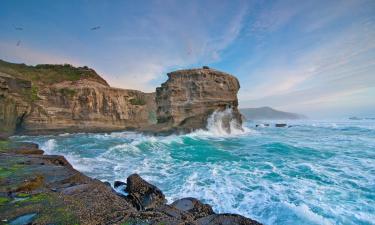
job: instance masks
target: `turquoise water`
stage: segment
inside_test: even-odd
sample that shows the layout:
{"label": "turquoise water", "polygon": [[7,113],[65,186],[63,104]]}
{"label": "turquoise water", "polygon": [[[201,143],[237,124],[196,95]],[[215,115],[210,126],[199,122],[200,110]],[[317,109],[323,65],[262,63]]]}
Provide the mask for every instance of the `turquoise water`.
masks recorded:
{"label": "turquoise water", "polygon": [[211,127],[209,131],[199,131],[186,135],[175,135],[164,137],[153,137],[131,132],[117,132],[109,134],[66,134],[55,136],[40,136],[36,137],[20,136],[14,139],[37,142],[48,154],[62,154],[81,172],[104,181],[125,180],[129,174],[138,173],[144,178],[159,187],[165,194],[169,202],[184,197],[196,197],[212,205],[217,212],[227,212],[238,213],[255,219],[266,224],[375,224],[375,121],[294,121],[291,128],[260,127],[256,128],[254,123],[245,124],[245,131],[230,135]]}

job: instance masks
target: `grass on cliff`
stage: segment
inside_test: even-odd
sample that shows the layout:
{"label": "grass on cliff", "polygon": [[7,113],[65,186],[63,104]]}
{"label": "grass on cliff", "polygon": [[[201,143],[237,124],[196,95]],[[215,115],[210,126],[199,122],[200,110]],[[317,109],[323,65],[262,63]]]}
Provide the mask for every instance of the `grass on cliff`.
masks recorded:
{"label": "grass on cliff", "polygon": [[58,65],[50,64],[42,64],[34,66],[30,66],[25,64],[21,64],[11,63],[1,60],[0,61],[0,72],[11,75],[18,78],[28,80],[33,82],[33,84],[42,85],[47,85],[57,83],[64,81],[76,81],[80,79],[89,78],[103,84],[108,85],[105,80],[98,75],[94,70],[87,67],[75,67],[69,64]]}
{"label": "grass on cliff", "polygon": [[144,99],[140,98],[134,98],[129,100],[132,105],[145,105],[146,103],[146,101]]}

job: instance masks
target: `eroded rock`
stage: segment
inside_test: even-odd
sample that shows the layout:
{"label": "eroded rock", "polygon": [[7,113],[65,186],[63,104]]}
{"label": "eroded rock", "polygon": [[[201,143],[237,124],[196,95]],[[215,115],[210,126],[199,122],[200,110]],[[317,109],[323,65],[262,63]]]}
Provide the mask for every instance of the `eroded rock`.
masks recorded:
{"label": "eroded rock", "polygon": [[235,214],[213,214],[215,215],[210,215],[206,217],[201,218],[196,221],[197,225],[261,225],[260,223],[254,220]]}
{"label": "eroded rock", "polygon": [[214,212],[211,206],[207,204],[205,204],[194,198],[182,198],[184,199],[180,199],[172,203],[171,206],[188,213],[192,214],[195,219],[196,219],[210,215],[214,214]]}
{"label": "eroded rock", "polygon": [[126,191],[129,195],[127,197],[135,207],[139,210],[152,209],[162,205],[166,203],[166,200],[164,195],[160,189],[144,180],[137,174],[132,174],[127,178],[127,182]]}
{"label": "eroded rock", "polygon": [[237,107],[238,105],[237,93],[240,87],[238,80],[232,75],[208,68],[202,69],[192,69],[175,71],[167,74],[169,79],[156,89],[157,120],[160,128],[166,130],[189,131],[206,127],[208,117],[215,111],[223,111],[230,108],[232,112],[231,118],[235,119],[240,124],[242,124],[242,119]]}

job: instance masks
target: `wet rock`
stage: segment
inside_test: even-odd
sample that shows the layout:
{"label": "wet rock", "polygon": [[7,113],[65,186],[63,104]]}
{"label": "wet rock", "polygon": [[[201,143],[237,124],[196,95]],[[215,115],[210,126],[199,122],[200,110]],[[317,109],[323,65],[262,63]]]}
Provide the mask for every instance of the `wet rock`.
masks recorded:
{"label": "wet rock", "polygon": [[17,186],[16,192],[29,192],[41,187],[43,185],[44,181],[44,177],[40,175],[38,175],[35,177],[30,179],[24,180],[24,181],[18,188]]}
{"label": "wet rock", "polygon": [[258,222],[242,216],[235,214],[214,214],[206,217],[204,217],[195,221],[197,225],[260,225],[262,224]]}
{"label": "wet rock", "polygon": [[33,155],[40,155],[44,154],[44,151],[39,149],[16,149],[15,148],[14,153],[18,154]]}
{"label": "wet rock", "polygon": [[185,212],[191,213],[194,217],[196,219],[210,215],[214,214],[214,212],[211,206],[207,204],[205,204],[194,198],[183,198],[172,203],[171,206],[175,207],[176,208]]}
{"label": "wet rock", "polygon": [[111,187],[112,187],[110,182],[106,181],[104,182],[103,182],[106,186]]}
{"label": "wet rock", "polygon": [[149,183],[144,180],[137,174],[131,174],[127,179],[127,183],[126,190],[128,193],[128,198],[135,207],[139,210],[152,209],[162,205],[166,203],[165,195],[155,186]]}
{"label": "wet rock", "polygon": [[284,123],[279,123],[281,124],[275,124],[275,127],[286,127],[288,125]]}
{"label": "wet rock", "polygon": [[118,188],[120,186],[126,186],[126,183],[121,181],[115,181],[114,184],[114,188]]}

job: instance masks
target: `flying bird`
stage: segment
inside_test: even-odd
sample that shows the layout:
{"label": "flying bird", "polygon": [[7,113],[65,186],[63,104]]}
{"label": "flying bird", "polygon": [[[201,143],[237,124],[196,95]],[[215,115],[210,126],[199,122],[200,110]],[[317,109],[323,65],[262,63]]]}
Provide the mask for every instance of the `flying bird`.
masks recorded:
{"label": "flying bird", "polygon": [[22,31],[23,29],[23,27],[20,27],[14,26],[15,30]]}
{"label": "flying bird", "polygon": [[93,27],[89,30],[97,30],[101,28],[100,26],[96,26],[94,27]]}
{"label": "flying bird", "polygon": [[20,46],[21,42],[20,40],[18,41],[17,42],[16,46]]}

